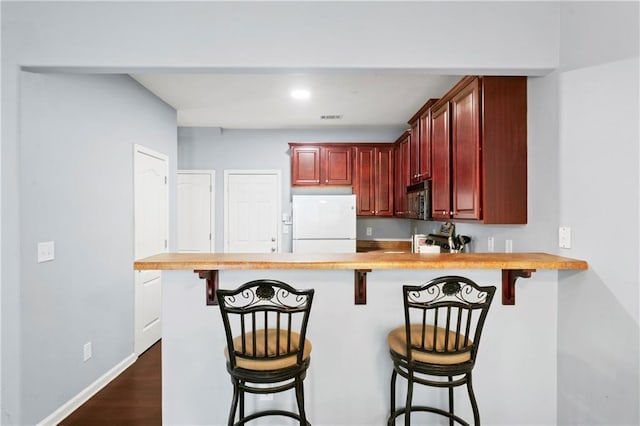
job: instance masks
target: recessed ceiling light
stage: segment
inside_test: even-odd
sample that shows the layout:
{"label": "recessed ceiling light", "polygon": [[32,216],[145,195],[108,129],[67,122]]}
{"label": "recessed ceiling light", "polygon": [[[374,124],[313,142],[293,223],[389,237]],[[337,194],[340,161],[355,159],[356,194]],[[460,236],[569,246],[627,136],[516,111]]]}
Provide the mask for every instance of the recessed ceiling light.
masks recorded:
{"label": "recessed ceiling light", "polygon": [[290,92],[292,98],[300,100],[309,99],[311,94],[309,90],[303,89],[295,89]]}

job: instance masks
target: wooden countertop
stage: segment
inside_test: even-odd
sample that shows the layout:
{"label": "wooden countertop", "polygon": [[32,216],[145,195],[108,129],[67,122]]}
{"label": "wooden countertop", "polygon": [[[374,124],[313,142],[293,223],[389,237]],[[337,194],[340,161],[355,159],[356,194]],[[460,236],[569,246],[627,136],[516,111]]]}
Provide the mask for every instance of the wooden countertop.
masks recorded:
{"label": "wooden countertop", "polygon": [[518,278],[529,278],[536,269],[560,269],[583,270],[588,268],[588,262],[544,253],[442,253],[438,254],[390,253],[376,252],[345,254],[297,254],[291,253],[269,254],[250,254],[212,253],[202,254],[180,253],[165,253],[134,261],[134,270],[192,270],[206,280],[206,304],[217,304],[218,270],[304,269],[321,270],[351,270],[355,271],[354,290],[355,304],[366,304],[366,275],[373,270],[380,269],[502,269],[502,303],[506,305],[515,305],[515,283]]}
{"label": "wooden countertop", "polygon": [[264,254],[198,253],[164,253],[135,261],[133,269],[140,270],[236,270],[267,269],[325,269],[329,270],[388,269],[570,269],[581,270],[589,268],[586,261],[563,257],[545,253],[451,253],[429,254],[368,252],[369,253],[337,254],[296,254],[292,253]]}

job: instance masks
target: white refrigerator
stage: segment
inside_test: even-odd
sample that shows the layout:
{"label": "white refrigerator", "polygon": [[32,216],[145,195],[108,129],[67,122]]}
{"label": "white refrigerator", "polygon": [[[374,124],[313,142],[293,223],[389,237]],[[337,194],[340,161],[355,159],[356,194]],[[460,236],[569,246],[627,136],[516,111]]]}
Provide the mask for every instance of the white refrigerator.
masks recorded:
{"label": "white refrigerator", "polygon": [[292,199],[293,205],[292,215],[293,225],[293,253],[356,253],[356,200],[355,195],[293,195]]}

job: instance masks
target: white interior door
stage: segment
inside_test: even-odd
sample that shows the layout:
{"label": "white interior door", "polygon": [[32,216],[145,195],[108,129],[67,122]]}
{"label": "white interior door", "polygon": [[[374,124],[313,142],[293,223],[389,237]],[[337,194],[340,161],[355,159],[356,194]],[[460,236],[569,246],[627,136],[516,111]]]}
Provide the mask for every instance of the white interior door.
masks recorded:
{"label": "white interior door", "polygon": [[178,201],[177,216],[178,224],[177,235],[179,252],[214,252],[214,203],[215,171],[179,170],[177,177],[177,197]]}
{"label": "white interior door", "polygon": [[[134,148],[134,174],[135,258],[139,259],[167,251],[168,243],[168,157],[137,145]],[[161,271],[135,271],[135,352],[139,355],[161,338]]]}
{"label": "white interior door", "polygon": [[273,171],[225,171],[225,252],[240,253],[271,253],[280,251],[281,176],[279,170]]}

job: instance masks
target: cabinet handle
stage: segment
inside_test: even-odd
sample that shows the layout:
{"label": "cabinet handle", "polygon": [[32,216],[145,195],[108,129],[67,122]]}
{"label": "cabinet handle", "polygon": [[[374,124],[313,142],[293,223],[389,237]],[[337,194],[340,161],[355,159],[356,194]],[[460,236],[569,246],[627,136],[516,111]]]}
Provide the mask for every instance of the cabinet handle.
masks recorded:
{"label": "cabinet handle", "polygon": [[276,240],[275,236],[274,238],[273,236],[271,239],[272,242],[275,242]]}
{"label": "cabinet handle", "polygon": [[272,247],[271,250],[272,253],[276,251],[276,248],[274,247]]}

